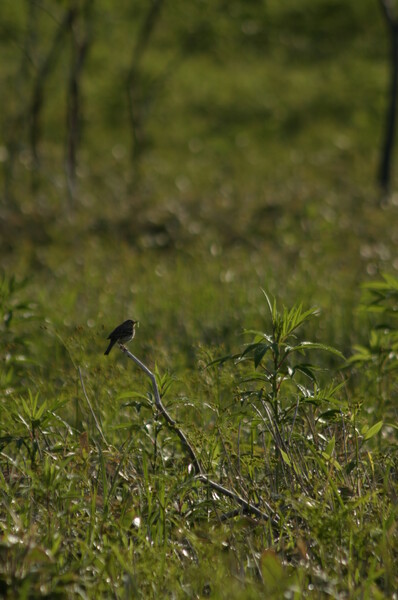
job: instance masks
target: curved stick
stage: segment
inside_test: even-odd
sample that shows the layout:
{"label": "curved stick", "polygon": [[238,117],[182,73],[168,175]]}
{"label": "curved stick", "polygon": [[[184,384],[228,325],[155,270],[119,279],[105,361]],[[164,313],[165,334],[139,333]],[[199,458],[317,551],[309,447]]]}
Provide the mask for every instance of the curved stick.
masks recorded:
{"label": "curved stick", "polygon": [[184,432],[178,426],[176,422],[170,415],[162,403],[154,373],[124,346],[120,345],[120,349],[144,371],[147,376],[151,379],[154,395],[156,407],[163,416],[168,426],[176,432],[192,461],[194,467],[197,473],[198,480],[206,484],[219,493],[232,499],[247,511],[266,521],[271,519],[273,524],[277,524],[279,520],[278,516],[268,504],[267,509],[274,514],[272,518],[266,513],[262,511],[256,506],[243,498],[240,495],[210,479],[205,473],[193,447]]}
{"label": "curved stick", "polygon": [[164,406],[161,400],[156,380],[155,374],[135,356],[123,346],[120,346],[121,350],[141,368],[148,376],[151,380],[155,399],[155,404],[159,411],[163,416],[169,426],[175,430],[181,441],[188,452],[193,463],[195,469],[197,473],[203,473],[203,470],[199,460],[196,455],[195,451],[189,441],[184,432],[178,427],[176,422],[170,415]]}

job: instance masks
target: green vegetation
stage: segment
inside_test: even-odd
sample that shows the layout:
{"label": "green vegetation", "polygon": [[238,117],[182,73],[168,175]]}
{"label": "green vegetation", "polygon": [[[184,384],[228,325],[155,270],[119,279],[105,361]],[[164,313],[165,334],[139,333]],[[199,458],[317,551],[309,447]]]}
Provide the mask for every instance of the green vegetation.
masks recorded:
{"label": "green vegetation", "polygon": [[[387,89],[387,35],[377,2],[366,0],[348,5],[340,0],[234,1],[152,2],[160,8],[146,45],[135,55],[149,3],[73,2],[5,2],[0,5],[1,88],[0,303],[0,596],[8,599],[63,598],[392,598],[398,589],[397,470],[398,266],[395,194],[381,199],[375,184]],[[162,402],[175,424],[161,411],[149,378],[117,347],[105,358],[106,335],[127,317],[141,321],[129,350],[155,373]],[[87,36],[89,45],[78,83],[81,125],[75,149],[71,123],[71,66]],[[68,10],[73,10],[73,27],[65,27],[46,74],[46,58]],[[42,83],[42,102],[35,131],[34,94]],[[133,137],[129,98],[137,128]],[[77,149],[76,163],[64,151]]]}

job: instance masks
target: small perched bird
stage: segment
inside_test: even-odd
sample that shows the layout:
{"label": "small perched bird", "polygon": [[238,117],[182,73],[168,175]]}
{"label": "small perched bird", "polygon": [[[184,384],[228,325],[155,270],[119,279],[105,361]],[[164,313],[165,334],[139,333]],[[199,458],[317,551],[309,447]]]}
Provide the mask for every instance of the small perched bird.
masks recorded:
{"label": "small perched bird", "polygon": [[124,322],[112,331],[107,338],[110,342],[104,354],[108,355],[115,343],[119,343],[119,345],[123,345],[129,342],[134,338],[135,334],[135,325],[139,322],[129,319]]}

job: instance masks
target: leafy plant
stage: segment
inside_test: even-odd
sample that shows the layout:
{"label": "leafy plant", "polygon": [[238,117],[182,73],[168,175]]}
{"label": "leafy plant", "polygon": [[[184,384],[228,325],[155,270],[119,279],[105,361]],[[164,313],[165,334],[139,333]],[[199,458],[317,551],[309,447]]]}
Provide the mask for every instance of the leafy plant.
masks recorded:
{"label": "leafy plant", "polygon": [[377,414],[380,418],[392,415],[398,398],[395,381],[398,368],[398,278],[388,274],[384,274],[382,279],[364,284],[363,289],[363,295],[359,310],[361,314],[366,316],[372,322],[367,344],[355,345],[353,354],[346,362],[347,367],[354,367],[362,373],[368,382],[367,392],[372,391],[371,404],[368,403],[367,408],[372,410],[376,407]]}
{"label": "leafy plant", "polygon": [[26,299],[27,294],[26,289],[28,278],[18,279],[14,276],[8,276],[3,272],[0,277],[0,330],[2,342],[0,353],[4,366],[0,373],[0,390],[6,390],[8,394],[21,388],[21,376],[26,373],[26,368],[34,362],[29,353],[30,329],[30,323],[35,321],[37,317],[37,304]]}
{"label": "leafy plant", "polygon": [[237,354],[225,356],[212,362],[219,365],[231,359],[237,367],[245,366],[249,361],[255,370],[244,369],[239,392],[241,402],[251,406],[253,418],[260,420],[271,436],[284,461],[290,464],[288,447],[298,415],[310,411],[311,406],[319,407],[327,402],[332,403],[340,386],[321,389],[317,377],[320,367],[308,361],[307,356],[309,352],[319,351],[328,352],[343,360],[343,355],[336,349],[321,343],[301,340],[297,337],[297,330],[307,322],[319,315],[315,308],[304,311],[301,304],[290,309],[284,308],[279,311],[276,301],[271,302],[269,296],[264,292],[271,319],[271,333],[250,330],[245,332],[255,336],[253,341],[246,345],[243,351]]}
{"label": "leafy plant", "polygon": [[29,389],[27,396],[9,398],[7,402],[3,402],[3,419],[1,425],[1,435],[0,440],[3,448],[11,444],[16,444],[18,448],[25,447],[32,465],[35,461],[37,451],[42,457],[42,447],[57,451],[62,440],[56,432],[60,424],[67,435],[72,433],[72,428],[56,413],[66,404],[66,400],[56,400],[50,403],[45,400],[41,402],[39,393],[33,394]]}

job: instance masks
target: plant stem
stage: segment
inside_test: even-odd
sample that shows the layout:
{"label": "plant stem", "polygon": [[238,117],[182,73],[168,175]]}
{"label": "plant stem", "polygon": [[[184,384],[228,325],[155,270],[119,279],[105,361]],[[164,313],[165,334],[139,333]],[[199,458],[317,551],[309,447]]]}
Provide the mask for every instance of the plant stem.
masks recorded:
{"label": "plant stem", "polygon": [[[125,347],[120,345],[120,349],[141,368],[150,379],[152,384],[156,407],[164,418],[168,426],[176,432],[191,459],[199,480],[221,494],[232,499],[247,511],[266,521],[271,519],[270,515],[262,511],[256,506],[249,502],[233,491],[213,481],[206,475],[193,447],[184,432],[178,426],[176,422],[170,415],[164,406],[161,400],[159,391],[154,373]],[[267,503],[265,503],[268,510],[273,514],[272,523],[276,525],[279,520],[278,516]]]}

